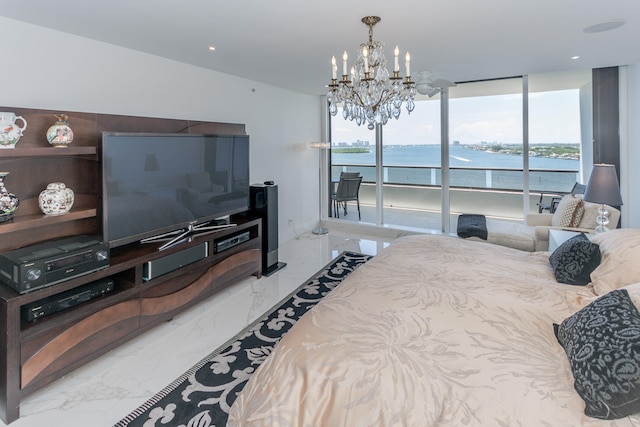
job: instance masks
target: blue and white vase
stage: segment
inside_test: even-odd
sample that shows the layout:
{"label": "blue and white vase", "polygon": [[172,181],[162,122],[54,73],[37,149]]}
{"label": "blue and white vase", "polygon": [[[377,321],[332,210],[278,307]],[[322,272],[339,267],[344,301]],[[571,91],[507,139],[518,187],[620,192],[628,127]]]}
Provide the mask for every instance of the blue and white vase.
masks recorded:
{"label": "blue and white vase", "polygon": [[4,184],[4,180],[7,175],[9,175],[9,172],[0,172],[0,223],[12,220],[14,217],[14,211],[18,208],[19,202],[19,198],[15,195],[7,190]]}

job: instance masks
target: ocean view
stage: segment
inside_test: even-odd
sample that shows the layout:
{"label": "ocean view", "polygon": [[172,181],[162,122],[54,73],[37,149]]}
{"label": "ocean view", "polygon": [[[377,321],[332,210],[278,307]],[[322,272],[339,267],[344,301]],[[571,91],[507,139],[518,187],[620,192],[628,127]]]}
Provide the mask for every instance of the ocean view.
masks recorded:
{"label": "ocean view", "polygon": [[[522,156],[470,149],[463,145],[450,145],[450,166],[455,167],[484,168],[493,169],[497,168],[522,169]],[[385,166],[430,166],[440,167],[440,145],[389,145],[383,147],[383,161]],[[580,160],[543,157],[529,157],[530,169],[573,170],[580,170]],[[375,165],[375,147],[369,147],[370,151],[366,153],[332,153],[332,164],[337,165]]]}
{"label": "ocean view", "polygon": [[[450,165],[452,169],[450,176],[451,187],[486,188],[523,191],[522,156],[474,149],[463,145],[450,145]],[[434,186],[440,185],[440,145],[390,145],[383,147],[383,163],[385,167],[385,183]],[[577,172],[580,168],[580,161],[576,159],[530,156],[529,160],[530,166],[529,182],[531,191],[553,191],[564,192],[569,191],[578,179]],[[370,152],[332,153],[333,176],[335,180],[341,170],[345,170],[359,171],[366,182],[375,182],[375,147],[368,147]]]}

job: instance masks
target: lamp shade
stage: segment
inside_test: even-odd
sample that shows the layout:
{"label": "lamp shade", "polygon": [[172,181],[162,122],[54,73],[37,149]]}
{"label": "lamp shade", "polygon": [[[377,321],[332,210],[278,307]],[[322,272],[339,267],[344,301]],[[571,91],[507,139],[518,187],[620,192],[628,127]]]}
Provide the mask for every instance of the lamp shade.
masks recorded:
{"label": "lamp shade", "polygon": [[606,204],[613,207],[617,207],[623,205],[622,201],[615,166],[608,164],[595,164],[592,171],[584,196],[584,201],[601,204]]}

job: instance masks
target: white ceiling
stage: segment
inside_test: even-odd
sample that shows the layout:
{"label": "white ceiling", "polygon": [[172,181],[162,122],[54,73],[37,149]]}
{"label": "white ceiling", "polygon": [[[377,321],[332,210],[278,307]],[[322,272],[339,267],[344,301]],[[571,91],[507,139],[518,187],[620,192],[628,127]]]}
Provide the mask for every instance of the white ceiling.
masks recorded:
{"label": "white ceiling", "polygon": [[[368,28],[359,21],[366,15],[379,15],[383,20],[374,27],[374,39],[386,43],[387,59],[391,64],[393,47],[399,44],[403,59],[406,49],[411,52],[411,69],[414,76],[421,70],[433,70],[433,77],[459,82],[562,70],[583,69],[640,63],[640,0],[393,0],[323,0],[217,0],[2,0],[0,15],[10,18],[145,52],[182,62],[309,94],[323,94],[331,76],[330,58],[334,54],[339,61],[345,48],[354,59],[359,44],[367,40]],[[626,25],[611,31],[592,34],[582,32],[585,27],[602,22],[624,18]],[[214,53],[208,49],[209,45],[217,46]],[[20,42],[4,38],[4,43]],[[581,55],[579,60],[571,60],[573,55]]]}

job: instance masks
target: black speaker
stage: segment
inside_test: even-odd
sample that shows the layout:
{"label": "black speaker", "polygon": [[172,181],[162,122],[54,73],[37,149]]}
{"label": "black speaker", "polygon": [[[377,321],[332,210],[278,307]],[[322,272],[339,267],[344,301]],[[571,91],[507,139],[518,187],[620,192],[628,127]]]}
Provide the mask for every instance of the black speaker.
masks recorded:
{"label": "black speaker", "polygon": [[262,220],[262,274],[268,276],[287,265],[278,261],[278,187],[271,181],[267,181],[262,184],[252,184],[250,187],[250,209],[252,214],[259,216]]}

